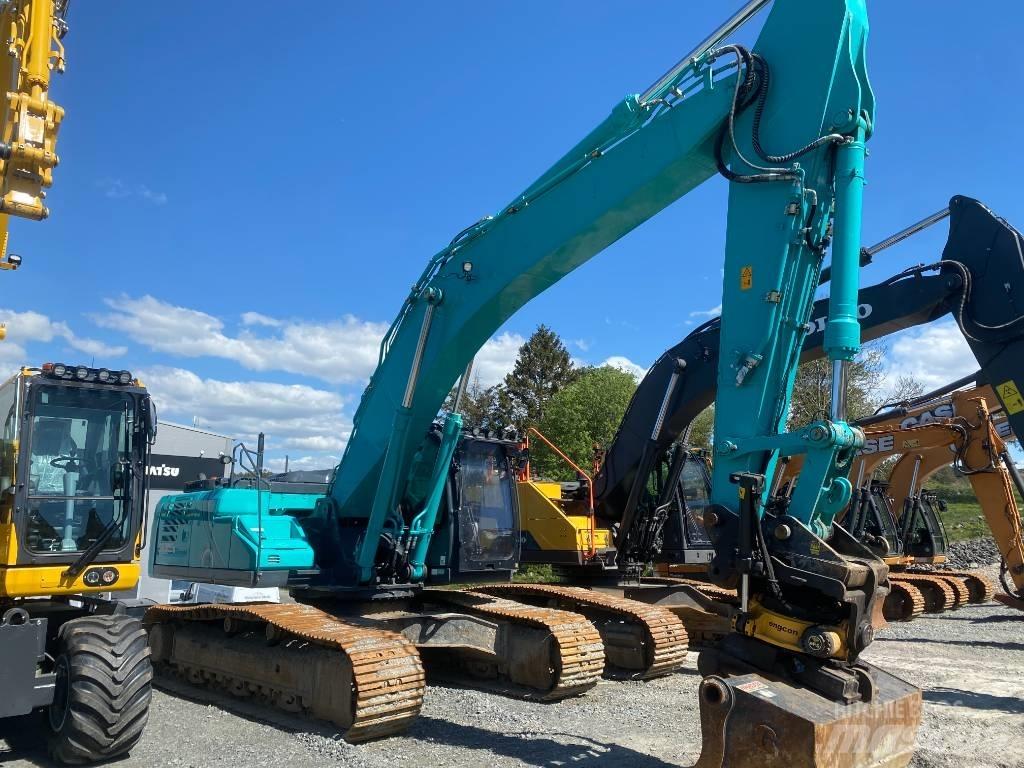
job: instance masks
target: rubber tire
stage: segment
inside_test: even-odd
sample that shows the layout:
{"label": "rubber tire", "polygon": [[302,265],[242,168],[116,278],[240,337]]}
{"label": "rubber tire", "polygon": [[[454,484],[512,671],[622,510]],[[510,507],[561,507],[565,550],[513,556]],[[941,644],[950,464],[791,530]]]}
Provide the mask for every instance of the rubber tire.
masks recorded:
{"label": "rubber tire", "polygon": [[81,764],[107,760],[127,754],[139,740],[148,721],[153,673],[146,631],[137,619],[122,615],[96,615],[71,620],[61,626],[58,636],[58,655],[56,659],[58,674],[66,683],[63,689],[60,679],[46,719],[50,734],[49,751],[53,759],[66,764]]}

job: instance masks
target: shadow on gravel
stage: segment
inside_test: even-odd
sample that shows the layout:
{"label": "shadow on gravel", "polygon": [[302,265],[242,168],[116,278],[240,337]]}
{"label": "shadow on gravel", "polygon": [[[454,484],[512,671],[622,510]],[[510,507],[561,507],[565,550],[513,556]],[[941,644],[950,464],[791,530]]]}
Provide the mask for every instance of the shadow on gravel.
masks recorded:
{"label": "shadow on gravel", "polygon": [[[942,622],[953,621],[964,621],[976,624],[1011,623],[1011,622],[1024,623],[1024,614],[1016,613],[1011,615],[1001,614],[996,614],[980,617],[965,615],[952,615],[947,613],[936,616],[937,620]],[[958,613],[963,610],[958,608]]]}
{"label": "shadow on gravel", "polygon": [[0,739],[6,742],[7,750],[0,746],[0,764],[15,760],[24,760],[34,765],[48,767],[58,765],[48,758],[46,746],[47,735],[43,725],[41,716],[34,714],[21,717],[0,720]]}
{"label": "shadow on gravel", "polygon": [[[555,734],[578,743],[568,744],[559,743],[550,738],[527,734],[516,736],[507,735],[471,726],[434,718],[421,716],[419,722],[430,735],[428,740],[447,745],[485,751],[516,759],[528,765],[540,768],[551,768],[555,766],[628,766],[632,768],[672,768],[672,764],[616,744],[603,744],[577,735]],[[480,765],[487,764],[486,758],[481,757]]]}
{"label": "shadow on gravel", "polygon": [[923,697],[925,701],[946,705],[966,707],[979,710],[998,711],[1010,714],[1024,714],[1024,702],[1015,697],[999,696],[956,689],[939,687],[923,691]]}
{"label": "shadow on gravel", "polygon": [[1001,650],[1024,651],[1024,643],[1016,642],[1007,642],[972,640],[943,640],[931,638],[915,637],[901,638],[881,636],[886,643],[896,642],[897,643],[920,643],[953,645],[969,647],[981,647]]}
{"label": "shadow on gravel", "polygon": [[[20,717],[0,719],[0,765],[17,760],[42,768],[64,768],[64,766],[49,759],[47,752],[47,743],[48,733],[41,714],[33,714]],[[127,757],[101,763],[104,766],[115,766]]]}

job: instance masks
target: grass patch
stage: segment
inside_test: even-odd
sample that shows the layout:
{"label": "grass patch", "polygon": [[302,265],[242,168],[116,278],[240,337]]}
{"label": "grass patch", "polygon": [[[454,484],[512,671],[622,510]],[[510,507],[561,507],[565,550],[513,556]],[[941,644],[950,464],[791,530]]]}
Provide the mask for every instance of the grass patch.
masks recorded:
{"label": "grass patch", "polygon": [[522,566],[513,576],[513,582],[530,584],[541,583],[560,583],[566,580],[557,573],[551,565],[537,564],[527,564]]}
{"label": "grass patch", "polygon": [[969,501],[952,501],[947,503],[947,511],[939,513],[943,522],[950,541],[958,541],[977,538],[992,535],[978,502]]}

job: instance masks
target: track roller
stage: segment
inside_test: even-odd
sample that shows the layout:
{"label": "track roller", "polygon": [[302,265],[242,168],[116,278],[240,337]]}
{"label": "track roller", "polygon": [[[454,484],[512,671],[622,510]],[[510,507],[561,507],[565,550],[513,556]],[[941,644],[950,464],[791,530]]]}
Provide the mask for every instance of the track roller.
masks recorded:
{"label": "track roller", "polygon": [[924,613],[941,613],[953,609],[957,604],[958,600],[957,595],[947,580],[935,577],[931,574],[899,572],[895,573],[890,572],[890,585],[903,583],[916,587],[924,597],[925,604]]}
{"label": "track roller", "polygon": [[911,583],[890,578],[890,593],[886,596],[883,606],[883,616],[888,621],[910,621],[926,611],[926,600],[922,591]]}
{"label": "track roller", "polygon": [[504,584],[477,588],[480,592],[514,599],[536,605],[544,605],[583,614],[600,633],[605,653],[605,674],[617,678],[649,679],[672,673],[682,667],[688,652],[688,637],[683,622],[669,610],[629,599],[581,587],[532,584]]}
{"label": "track roller", "polygon": [[991,602],[995,594],[995,584],[982,573],[974,571],[940,571],[940,575],[954,578],[963,583],[968,593],[968,602],[973,604]]}
{"label": "track roller", "polygon": [[286,711],[303,713],[338,725],[348,742],[360,742],[404,731],[419,714],[425,686],[425,674],[415,646],[396,632],[346,623],[311,606],[267,604],[214,605],[153,607],[146,614],[154,663],[173,671],[192,684],[220,689],[239,697],[255,697]]}
{"label": "track roller", "polygon": [[[600,679],[604,665],[605,653],[600,634],[584,616],[568,611],[530,605],[477,591],[429,589],[422,593],[423,606],[452,606],[459,612],[477,616],[496,625],[503,638],[496,658],[487,664],[491,673],[516,685],[537,691],[527,697],[550,701],[581,694],[594,687]],[[431,646],[425,643],[422,647],[426,652]],[[458,644],[458,638],[453,638],[453,644]]]}

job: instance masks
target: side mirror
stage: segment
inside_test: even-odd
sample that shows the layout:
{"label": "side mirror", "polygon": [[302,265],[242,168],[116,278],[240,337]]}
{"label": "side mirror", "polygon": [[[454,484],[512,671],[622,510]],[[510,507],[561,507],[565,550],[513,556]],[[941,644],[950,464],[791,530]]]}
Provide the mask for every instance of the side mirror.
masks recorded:
{"label": "side mirror", "polygon": [[142,403],[142,413],[145,424],[146,431],[150,445],[155,441],[158,430],[158,420],[156,407],[152,399],[147,396]]}

